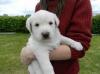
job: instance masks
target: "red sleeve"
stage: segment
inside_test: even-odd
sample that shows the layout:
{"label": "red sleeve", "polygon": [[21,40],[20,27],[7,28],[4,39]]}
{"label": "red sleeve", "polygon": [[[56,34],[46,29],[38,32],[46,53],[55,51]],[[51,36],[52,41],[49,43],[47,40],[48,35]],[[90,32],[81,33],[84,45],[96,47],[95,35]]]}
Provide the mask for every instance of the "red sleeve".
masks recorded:
{"label": "red sleeve", "polygon": [[91,32],[92,18],[92,12],[91,7],[90,0],[77,0],[75,8],[73,14],[73,18],[72,16],[71,20],[70,24],[71,22],[70,26],[71,25],[69,30],[66,35],[67,36],[77,41],[81,42],[84,48],[83,51],[78,51],[72,48],[71,49],[71,58],[73,59],[77,59],[83,57],[85,55],[85,51],[89,48],[92,35],[91,36],[92,33]]}

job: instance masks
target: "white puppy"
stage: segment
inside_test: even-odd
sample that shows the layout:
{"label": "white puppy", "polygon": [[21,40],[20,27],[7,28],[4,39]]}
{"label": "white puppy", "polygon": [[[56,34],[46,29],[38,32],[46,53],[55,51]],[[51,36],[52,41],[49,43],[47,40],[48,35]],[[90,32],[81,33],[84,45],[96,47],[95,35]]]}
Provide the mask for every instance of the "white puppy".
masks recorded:
{"label": "white puppy", "polygon": [[29,31],[31,34],[31,35],[26,46],[31,48],[36,57],[36,61],[35,59],[28,67],[28,71],[29,69],[30,74],[55,74],[52,66],[50,62],[49,56],[49,52],[60,45],[60,43],[66,44],[79,51],[83,49],[83,48],[80,42],[77,42],[60,34],[60,32],[58,28],[59,24],[59,20],[55,14],[44,10],[41,10],[35,13],[27,19],[26,26]]}

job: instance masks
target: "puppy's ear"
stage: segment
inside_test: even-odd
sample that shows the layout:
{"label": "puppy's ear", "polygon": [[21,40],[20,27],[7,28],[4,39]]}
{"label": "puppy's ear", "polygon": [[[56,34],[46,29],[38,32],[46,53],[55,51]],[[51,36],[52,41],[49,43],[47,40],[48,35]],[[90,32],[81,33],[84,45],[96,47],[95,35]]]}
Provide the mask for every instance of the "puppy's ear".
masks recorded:
{"label": "puppy's ear", "polygon": [[57,27],[58,27],[60,23],[59,19],[55,14],[55,23]]}
{"label": "puppy's ear", "polygon": [[31,31],[32,33],[32,26],[31,21],[31,17],[29,17],[26,22],[26,27],[30,33]]}

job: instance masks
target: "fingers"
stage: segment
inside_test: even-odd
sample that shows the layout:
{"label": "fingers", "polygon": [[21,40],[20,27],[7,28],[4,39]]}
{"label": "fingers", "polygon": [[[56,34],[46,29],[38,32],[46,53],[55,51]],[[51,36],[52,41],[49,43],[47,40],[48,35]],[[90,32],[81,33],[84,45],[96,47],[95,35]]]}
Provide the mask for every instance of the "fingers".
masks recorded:
{"label": "fingers", "polygon": [[29,47],[25,47],[23,48],[22,49],[20,54],[20,58],[22,63],[27,65],[31,63],[33,59],[34,61],[35,57],[32,51]]}

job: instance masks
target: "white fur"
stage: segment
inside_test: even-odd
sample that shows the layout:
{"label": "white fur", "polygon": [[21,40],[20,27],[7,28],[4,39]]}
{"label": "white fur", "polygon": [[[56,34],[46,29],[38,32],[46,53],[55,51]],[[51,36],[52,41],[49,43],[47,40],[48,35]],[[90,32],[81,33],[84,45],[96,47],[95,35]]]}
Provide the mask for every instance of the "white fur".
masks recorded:
{"label": "white fur", "polygon": [[[59,22],[59,20],[56,15],[50,12],[43,10],[41,10],[35,13],[27,19],[26,26],[29,31],[31,34],[31,35],[28,41],[27,46],[28,47],[32,48],[34,50],[32,50],[36,57],[36,60],[32,61],[32,62],[28,67],[28,71],[29,69],[30,74],[55,74],[52,66],[50,62],[49,56],[49,52],[60,45],[60,43],[66,44],[79,51],[83,49],[83,48],[80,42],[75,41],[71,39],[60,34],[60,32],[58,28]],[[49,32],[50,36],[48,39],[43,39],[42,34],[44,32]],[[37,28],[36,23],[40,24],[39,25]],[[50,20],[52,23],[52,25],[49,24]]]}

